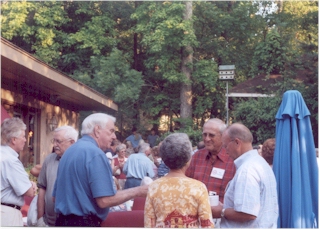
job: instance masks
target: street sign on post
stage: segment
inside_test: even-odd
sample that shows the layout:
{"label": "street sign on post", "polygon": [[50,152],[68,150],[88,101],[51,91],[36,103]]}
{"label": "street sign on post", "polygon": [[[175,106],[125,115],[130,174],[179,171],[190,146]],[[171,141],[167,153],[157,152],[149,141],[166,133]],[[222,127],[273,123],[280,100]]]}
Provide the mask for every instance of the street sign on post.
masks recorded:
{"label": "street sign on post", "polygon": [[235,65],[220,65],[219,68],[219,79],[222,80],[233,80],[234,78],[235,69]]}
{"label": "street sign on post", "polygon": [[228,107],[228,80],[232,80],[234,79],[235,69],[235,65],[220,65],[219,68],[219,79],[222,80],[226,80],[226,123],[228,126],[229,122]]}

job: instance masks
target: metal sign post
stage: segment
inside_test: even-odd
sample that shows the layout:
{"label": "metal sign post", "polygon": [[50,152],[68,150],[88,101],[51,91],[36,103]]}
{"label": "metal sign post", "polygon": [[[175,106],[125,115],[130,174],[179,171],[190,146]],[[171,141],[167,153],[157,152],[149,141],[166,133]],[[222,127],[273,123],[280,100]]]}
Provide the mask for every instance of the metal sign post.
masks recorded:
{"label": "metal sign post", "polygon": [[234,78],[235,69],[235,65],[220,65],[219,68],[219,79],[221,80],[225,80],[226,82],[226,122],[227,126],[229,124],[229,120],[228,105],[229,104],[228,97],[228,80],[233,80]]}

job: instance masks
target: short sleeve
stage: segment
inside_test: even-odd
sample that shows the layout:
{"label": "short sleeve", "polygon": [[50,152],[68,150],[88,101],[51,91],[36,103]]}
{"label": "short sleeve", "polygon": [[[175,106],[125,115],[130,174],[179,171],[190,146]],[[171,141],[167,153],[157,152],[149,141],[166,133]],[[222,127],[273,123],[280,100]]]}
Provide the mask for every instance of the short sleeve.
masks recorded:
{"label": "short sleeve", "polygon": [[29,179],[29,177],[22,164],[18,158],[14,161],[7,162],[1,166],[6,167],[5,171],[11,173],[7,173],[7,180],[10,185],[13,189],[17,196],[21,196],[27,192],[28,190],[32,185]]}
{"label": "short sleeve", "polygon": [[105,196],[112,196],[116,194],[116,192],[112,175],[112,171],[109,163],[107,158],[102,154],[100,154],[94,157],[90,162],[87,167],[88,167],[88,176],[91,190],[94,198]]}
{"label": "short sleeve", "polygon": [[258,216],[260,209],[260,188],[259,183],[257,179],[253,174],[246,170],[242,170],[238,175],[237,180],[235,184],[234,195],[234,210],[240,212],[242,212],[256,216]]}

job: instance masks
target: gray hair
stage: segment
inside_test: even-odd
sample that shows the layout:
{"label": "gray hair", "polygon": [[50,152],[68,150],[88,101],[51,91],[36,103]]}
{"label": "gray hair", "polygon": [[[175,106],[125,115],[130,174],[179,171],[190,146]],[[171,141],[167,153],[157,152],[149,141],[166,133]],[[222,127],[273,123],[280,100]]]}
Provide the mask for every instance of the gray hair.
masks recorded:
{"label": "gray hair", "polygon": [[141,153],[145,153],[149,148],[150,150],[150,144],[148,143],[142,142],[144,143],[139,144],[139,152]]}
{"label": "gray hair", "polygon": [[25,132],[26,128],[26,126],[24,122],[19,118],[15,117],[11,118],[9,118],[5,119],[1,125],[1,137],[2,145],[6,145],[10,144],[11,139],[15,137],[17,137],[16,138],[20,136],[22,132]]}
{"label": "gray hair", "polygon": [[122,149],[126,149],[126,145],[124,144],[119,144],[116,148],[115,153],[116,151],[116,153],[121,151]]}
{"label": "gray hair", "polygon": [[187,134],[183,133],[173,133],[166,137],[163,141],[160,147],[160,153],[165,164],[165,165],[171,169],[180,169],[184,167],[190,159],[191,157],[192,149],[192,145]]}
{"label": "gray hair", "polygon": [[240,123],[235,123],[231,125],[225,131],[227,136],[232,140],[233,140],[236,138],[237,138],[246,143],[252,143],[253,139],[253,136],[250,130],[244,125]]}
{"label": "gray hair", "polygon": [[78,131],[73,128],[74,127],[68,126],[61,126],[57,128],[53,131],[56,132],[58,132],[63,130],[65,131],[64,136],[64,138],[69,139],[71,139],[75,141],[76,142],[78,138]]}
{"label": "gray hair", "polygon": [[82,123],[82,126],[81,135],[90,134],[92,134],[95,126],[98,126],[102,128],[105,128],[107,123],[109,122],[109,120],[113,121],[115,124],[116,118],[110,115],[103,113],[95,113],[86,117]]}
{"label": "gray hair", "polygon": [[220,119],[216,118],[212,118],[205,122],[204,126],[207,125],[208,125],[208,123],[212,124],[217,128],[219,129],[221,135],[224,132],[227,127],[227,125]]}
{"label": "gray hair", "polygon": [[16,117],[11,117],[13,118],[8,118],[3,121],[1,125],[1,144],[4,145],[8,145],[13,137],[19,137],[21,134],[21,132],[25,131],[27,127],[26,125],[20,118]]}

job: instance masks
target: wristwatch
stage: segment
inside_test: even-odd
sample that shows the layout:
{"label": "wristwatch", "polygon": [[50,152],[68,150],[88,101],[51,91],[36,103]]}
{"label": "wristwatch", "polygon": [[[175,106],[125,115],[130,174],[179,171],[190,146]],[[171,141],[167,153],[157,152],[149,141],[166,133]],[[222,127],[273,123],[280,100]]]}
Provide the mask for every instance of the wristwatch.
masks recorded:
{"label": "wristwatch", "polygon": [[221,214],[221,218],[224,218],[225,214],[225,209],[222,209]]}

